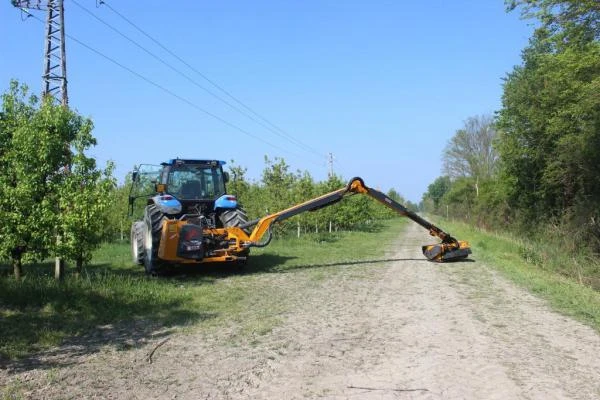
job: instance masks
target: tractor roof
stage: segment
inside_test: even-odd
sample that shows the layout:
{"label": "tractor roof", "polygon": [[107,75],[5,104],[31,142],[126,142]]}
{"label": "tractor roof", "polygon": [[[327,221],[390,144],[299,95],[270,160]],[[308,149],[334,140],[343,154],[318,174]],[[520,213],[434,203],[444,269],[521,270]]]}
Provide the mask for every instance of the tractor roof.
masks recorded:
{"label": "tractor roof", "polygon": [[225,161],[215,160],[210,160],[188,159],[182,159],[176,158],[178,159],[171,159],[168,161],[161,164],[162,165],[170,165],[193,164],[200,164],[214,166],[221,165],[221,166],[226,164],[226,162]]}

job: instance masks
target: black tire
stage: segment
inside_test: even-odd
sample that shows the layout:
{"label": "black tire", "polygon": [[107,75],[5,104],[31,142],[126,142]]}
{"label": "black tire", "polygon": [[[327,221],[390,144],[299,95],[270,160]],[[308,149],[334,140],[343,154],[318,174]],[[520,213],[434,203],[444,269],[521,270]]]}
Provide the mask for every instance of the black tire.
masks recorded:
{"label": "black tire", "polygon": [[130,240],[131,246],[132,262],[139,265],[144,265],[144,241],[145,225],[143,221],[136,221],[132,224],[131,231]]}
{"label": "black tire", "polygon": [[143,262],[146,274],[151,275],[157,275],[160,265],[160,261],[158,258],[158,249],[159,247],[163,223],[166,218],[164,214],[160,211],[156,205],[153,204],[146,206],[144,218],[144,262]]}
{"label": "black tire", "polygon": [[233,209],[223,210],[219,216],[224,228],[231,227],[237,227],[249,221],[246,213],[243,209],[238,207],[239,208]]}

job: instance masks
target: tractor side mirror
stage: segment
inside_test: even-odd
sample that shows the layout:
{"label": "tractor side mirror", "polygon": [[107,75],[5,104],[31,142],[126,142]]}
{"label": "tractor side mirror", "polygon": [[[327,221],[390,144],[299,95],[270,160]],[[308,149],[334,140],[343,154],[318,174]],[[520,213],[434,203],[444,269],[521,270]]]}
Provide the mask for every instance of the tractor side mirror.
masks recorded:
{"label": "tractor side mirror", "polygon": [[230,176],[228,172],[224,171],[223,174],[224,182],[227,183],[230,181]]}
{"label": "tractor side mirror", "polygon": [[137,182],[139,178],[139,172],[136,170],[135,169],[132,173],[132,182]]}

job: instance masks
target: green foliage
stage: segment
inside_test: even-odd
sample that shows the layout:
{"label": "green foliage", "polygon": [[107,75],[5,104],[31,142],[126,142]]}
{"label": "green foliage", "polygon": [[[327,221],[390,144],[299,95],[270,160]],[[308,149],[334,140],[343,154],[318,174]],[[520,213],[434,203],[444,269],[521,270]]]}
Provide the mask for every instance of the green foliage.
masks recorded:
{"label": "green foliage", "polygon": [[[100,183],[94,161],[84,155],[85,150],[96,143],[91,135],[92,123],[67,108],[54,104],[49,96],[40,102],[35,96],[28,96],[28,88],[12,81],[8,92],[2,96],[2,107],[0,114],[0,218],[3,222],[0,226],[0,259],[12,259],[16,278],[20,277],[22,260],[38,260],[51,254],[59,254],[73,259],[88,258],[89,250],[98,240],[95,221],[103,213],[102,199],[95,199],[93,192]],[[64,240],[58,245],[57,236],[64,236]],[[105,173],[104,178],[111,180]]]}
{"label": "green foliage", "polygon": [[53,195],[64,179],[65,173],[64,167],[70,162],[70,154],[67,144],[73,142],[85,121],[64,108],[55,106],[50,98],[44,99],[40,106],[37,98],[28,96],[28,89],[12,81],[9,91],[3,95],[3,101],[0,119],[0,163],[2,167],[0,174],[0,217],[3,222],[0,226],[0,257],[12,259],[15,265],[15,273],[19,275],[20,263],[23,256],[34,259],[46,256],[53,243],[55,236],[54,228],[57,223],[56,203]]}
{"label": "green foliage", "polygon": [[243,198],[247,197],[250,186],[246,179],[247,168],[242,167],[235,164],[235,163],[232,159],[229,165],[230,180],[227,185],[227,187],[229,194],[232,194],[239,198]]}
{"label": "green foliage", "polygon": [[[600,182],[597,169],[600,164],[600,45],[600,4],[594,0],[571,1],[551,0],[516,0],[507,2],[508,9],[521,8],[525,17],[538,19],[540,24],[522,55],[522,65],[517,66],[505,79],[501,110],[497,114],[496,125],[499,133],[494,145],[499,157],[498,171],[480,180],[474,176],[450,181],[450,186],[439,199],[433,210],[448,215],[483,227],[511,231],[526,239],[520,245],[496,254],[512,275],[523,278],[523,269],[514,258],[545,272],[525,284],[536,286],[553,293],[552,302],[564,295],[581,302],[573,292],[574,284],[569,283],[569,291],[563,291],[557,282],[565,276],[571,281],[600,290],[600,269],[595,261],[600,250]],[[495,244],[485,239],[484,244],[491,248]],[[433,203],[429,192],[423,200]],[[550,274],[549,285],[546,272]]]}
{"label": "green foliage", "polygon": [[[104,212],[101,216],[102,222],[101,227],[103,241],[115,241],[113,240],[123,241],[129,238],[130,228],[132,219],[129,215],[129,197],[131,186],[131,174],[128,174],[125,178],[123,185],[119,186],[115,184],[106,196],[107,204]],[[143,208],[146,202],[138,201],[135,204],[133,219],[140,219],[143,215]]]}
{"label": "green foliage", "polygon": [[[248,182],[245,177],[246,169],[232,163],[229,168],[231,180],[228,186],[228,192],[235,194],[248,213],[250,218],[259,218],[268,214],[280,211],[327,193],[337,190],[346,186],[347,182],[338,176],[332,175],[324,182],[315,182],[311,175],[305,171],[290,172],[289,166],[284,159],[278,158],[271,160],[265,157],[265,165],[260,182]],[[377,220],[388,219],[398,215],[366,196],[357,195],[345,199],[340,203],[311,212],[306,212],[278,224],[274,227],[276,233],[296,232],[299,227],[301,233],[310,232],[322,232],[330,229],[335,230],[366,229]],[[401,196],[394,190],[390,192],[398,201],[402,202]]]}
{"label": "green foliage", "polygon": [[[63,258],[76,261],[76,269],[80,272],[83,265],[91,260],[92,250],[98,247],[106,235],[105,226],[106,221],[104,217],[108,212],[111,202],[110,197],[114,190],[115,184],[112,174],[113,167],[112,163],[103,171],[96,169],[95,160],[86,156],[83,152],[88,143],[79,142],[75,146],[77,153],[73,156],[70,172],[57,190],[59,207],[60,211],[58,229],[60,239],[54,253]],[[91,138],[89,127],[87,139]]]}
{"label": "green foliage", "polygon": [[499,125],[503,131],[498,146],[502,159],[502,175],[507,184],[510,204],[522,211],[526,218],[543,221],[553,217],[558,217],[584,203],[591,205],[589,218],[595,218],[600,204],[600,183],[597,178],[597,166],[600,162],[600,112],[600,43],[594,42],[584,47],[568,48],[559,53],[547,53],[537,54],[510,74],[506,82],[503,99],[503,107],[499,115]]}
{"label": "green foliage", "polygon": [[424,195],[424,200],[430,199],[433,204],[433,210],[427,210],[429,211],[433,211],[437,210],[440,206],[441,200],[446,193],[450,188],[451,182],[449,176],[440,176],[432,183],[428,186],[428,190]]}
{"label": "green foliage", "polygon": [[596,0],[505,0],[508,12],[520,8],[523,17],[537,19],[542,25],[536,30],[549,32],[548,38],[559,48],[563,46],[572,47],[600,39],[600,3]]}

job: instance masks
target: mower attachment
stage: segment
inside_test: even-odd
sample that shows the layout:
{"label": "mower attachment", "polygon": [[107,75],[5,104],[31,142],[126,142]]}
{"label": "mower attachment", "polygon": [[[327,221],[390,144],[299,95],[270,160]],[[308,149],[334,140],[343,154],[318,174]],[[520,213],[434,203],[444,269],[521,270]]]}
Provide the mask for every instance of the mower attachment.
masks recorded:
{"label": "mower attachment", "polygon": [[440,262],[448,262],[461,260],[467,258],[471,251],[468,242],[464,241],[457,241],[449,243],[444,243],[422,246],[423,253],[429,261]]}

